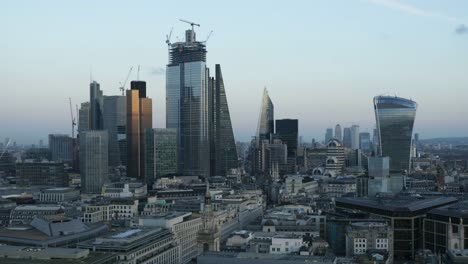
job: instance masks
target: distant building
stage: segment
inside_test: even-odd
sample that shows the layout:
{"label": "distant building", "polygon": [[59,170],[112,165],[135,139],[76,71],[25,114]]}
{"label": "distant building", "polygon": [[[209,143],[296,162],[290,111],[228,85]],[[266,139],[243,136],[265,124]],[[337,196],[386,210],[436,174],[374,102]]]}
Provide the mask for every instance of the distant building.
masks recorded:
{"label": "distant building", "polygon": [[88,203],[83,205],[82,208],[83,212],[82,219],[83,222],[87,223],[108,222],[112,220],[123,219],[130,219],[138,215],[138,200],[128,199],[115,199],[103,198],[101,199],[95,199]]}
{"label": "distant building", "polygon": [[127,98],[127,111],[126,129],[127,133],[126,137],[127,147],[127,176],[136,178],[145,182],[145,159],[144,136],[145,129],[152,128],[152,99],[146,97],[146,82],[142,81],[131,81],[131,90],[127,90],[126,96]]}
{"label": "distant building", "polygon": [[379,144],[378,155],[383,156],[388,156],[390,159],[390,172],[400,173],[403,171],[410,171],[410,159],[412,135],[413,127],[415,119],[417,107],[417,103],[411,100],[397,97],[387,96],[378,96],[374,98],[374,104],[377,127],[379,138]]}
{"label": "distant building", "polygon": [[333,128],[328,128],[326,129],[325,138],[325,144],[327,144],[330,140],[334,138],[333,132]]}
{"label": "distant building", "polygon": [[280,139],[283,143],[287,145],[287,173],[292,174],[296,173],[297,160],[298,142],[298,119],[282,119],[280,120],[276,120],[276,132],[275,137]]}
{"label": "distant building", "polygon": [[371,144],[370,133],[366,132],[361,132],[359,135],[359,141],[360,149],[364,151],[370,151],[371,149]]}
{"label": "distant building", "polygon": [[108,135],[107,131],[83,131],[80,136],[80,162],[81,184],[81,189],[83,193],[87,193],[100,194],[104,184],[108,179]]}
{"label": "distant building", "polygon": [[103,111],[103,129],[108,131],[108,139],[109,137],[108,150],[109,166],[113,167],[125,164],[124,157],[126,157],[126,143],[125,139],[120,136],[126,129],[127,116],[126,115],[126,96],[104,96],[103,99],[104,104]]}
{"label": "distant building", "polygon": [[79,116],[78,131],[79,133],[83,131],[90,130],[90,103],[88,102],[84,102],[83,104],[82,102],[79,111]]}
{"label": "distant building", "polygon": [[343,133],[343,146],[347,148],[351,148],[352,146],[352,141],[351,128],[344,128]]}
{"label": "distant building", "polygon": [[343,147],[339,141],[335,139],[333,139],[328,142],[327,143],[327,153],[326,166],[326,170],[325,174],[330,177],[335,177],[341,174],[343,170],[345,158],[344,152],[344,148]]}
{"label": "distant building", "polygon": [[103,93],[101,89],[100,88],[100,84],[93,80],[90,84],[90,104],[89,113],[90,111],[89,118],[89,130],[99,130],[103,129]]}
{"label": "distant building", "polygon": [[71,188],[47,188],[49,189],[44,189],[34,195],[40,203],[60,203],[74,201],[79,199],[80,195],[80,194],[79,190]]}
{"label": "distant building", "polygon": [[271,245],[269,254],[285,254],[298,253],[304,242],[302,237],[303,236],[299,235],[287,234],[289,235],[279,235],[272,237]]}
{"label": "distant building", "polygon": [[151,188],[157,179],[169,175],[173,175],[177,173],[177,129],[172,129],[157,128],[155,129],[147,129],[145,133],[145,166],[146,184]]}
{"label": "distant building", "polygon": [[341,143],[343,140],[342,133],[342,129],[340,124],[337,124],[335,127],[335,131],[334,138],[338,139]]}
{"label": "distant building", "polygon": [[265,88],[263,93],[261,109],[257,129],[257,141],[270,140],[274,132],[274,106],[269,96],[267,89]]}
{"label": "distant building", "polygon": [[67,135],[51,134],[49,136],[49,148],[51,152],[51,160],[54,161],[62,161],[69,162],[73,160],[73,139],[69,136]]}
{"label": "distant building", "polygon": [[359,147],[359,126],[357,125],[353,125],[351,128],[351,148],[354,149],[359,149],[360,145]]}
{"label": "distant building", "polygon": [[50,162],[46,161],[36,162],[29,160],[24,161],[26,162],[18,163],[16,165],[17,185],[22,187],[39,186],[48,186],[63,187],[67,187],[69,183],[68,180],[68,174],[64,170],[64,164],[61,162]]}

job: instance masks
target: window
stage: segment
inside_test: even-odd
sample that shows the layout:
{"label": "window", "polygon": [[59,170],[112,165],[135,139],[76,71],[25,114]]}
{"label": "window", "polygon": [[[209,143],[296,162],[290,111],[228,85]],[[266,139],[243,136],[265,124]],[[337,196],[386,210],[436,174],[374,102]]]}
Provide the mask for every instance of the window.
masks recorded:
{"label": "window", "polygon": [[363,238],[355,238],[354,241],[354,253],[357,254],[365,253],[367,248],[367,239]]}
{"label": "window", "polygon": [[456,225],[452,225],[452,233],[458,233],[458,226]]}

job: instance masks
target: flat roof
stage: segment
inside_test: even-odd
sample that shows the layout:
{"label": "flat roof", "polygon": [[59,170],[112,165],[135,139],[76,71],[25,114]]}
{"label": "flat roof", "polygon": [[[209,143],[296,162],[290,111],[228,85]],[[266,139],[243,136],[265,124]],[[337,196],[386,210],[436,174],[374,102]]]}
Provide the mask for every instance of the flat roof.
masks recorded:
{"label": "flat roof", "polygon": [[461,202],[434,209],[428,212],[428,214],[439,215],[450,217],[464,218],[468,218],[468,201],[461,201]]}

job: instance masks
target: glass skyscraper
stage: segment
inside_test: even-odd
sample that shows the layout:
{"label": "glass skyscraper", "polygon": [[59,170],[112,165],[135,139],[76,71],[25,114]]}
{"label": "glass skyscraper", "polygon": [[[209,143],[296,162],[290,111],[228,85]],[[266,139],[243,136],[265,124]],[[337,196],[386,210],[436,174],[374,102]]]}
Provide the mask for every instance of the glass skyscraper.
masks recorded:
{"label": "glass skyscraper", "polygon": [[104,96],[103,103],[104,101],[103,122],[103,129],[108,131],[109,141],[109,166],[117,166],[122,165],[121,156],[122,152],[126,153],[126,148],[120,142],[119,138],[119,134],[121,127],[125,128],[126,124],[126,96]]}
{"label": "glass skyscraper", "polygon": [[259,121],[257,129],[257,139],[259,143],[261,141],[265,139],[271,140],[271,136],[274,132],[274,106],[269,96],[267,89],[265,88],[263,93],[262,102],[260,113]]}
{"label": "glass skyscraper", "polygon": [[209,120],[210,116],[209,112],[210,108],[209,101],[210,96],[209,91],[209,71],[206,65],[206,48],[205,43],[196,41],[195,34],[192,30],[187,30],[185,42],[178,42],[170,45],[169,54],[169,62],[167,66],[166,77],[166,128],[172,128],[177,130],[178,140],[177,139],[178,149],[178,170],[181,174],[210,176],[210,142],[209,133],[210,128]]}
{"label": "glass skyscraper", "polygon": [[90,85],[90,114],[89,129],[92,130],[101,130],[103,127],[103,121],[102,117],[103,111],[103,93],[101,89],[100,88],[100,84],[95,81],[93,81]]}
{"label": "glass skyscraper", "polygon": [[150,189],[157,179],[168,175],[173,175],[177,173],[177,133],[176,129],[171,129],[157,128],[155,129],[146,129],[145,134],[145,169],[146,183]]}
{"label": "glass skyscraper", "polygon": [[73,137],[72,139],[69,135],[55,134],[50,134],[49,137],[49,147],[51,154],[51,160],[54,161],[64,161],[68,162],[73,160]]}
{"label": "glass skyscraper", "polygon": [[238,159],[223,79],[220,64],[216,65],[214,78],[210,76],[209,70],[206,64],[206,49],[205,42],[196,41],[195,32],[187,29],[185,42],[170,43],[169,54],[169,60],[166,73],[166,128],[175,129],[177,136],[177,172],[181,174],[206,176],[215,175],[225,175],[231,168],[237,168]]}
{"label": "glass skyscraper", "polygon": [[86,193],[101,194],[103,184],[108,180],[108,135],[107,131],[85,131],[81,133],[79,138],[80,142],[80,162],[81,184],[82,192]]}
{"label": "glass skyscraper", "polygon": [[296,172],[296,165],[298,142],[298,119],[282,119],[280,120],[276,120],[276,135],[275,133],[276,138],[280,139],[283,143],[287,145],[287,172],[292,174]]}
{"label": "glass skyscraper", "polygon": [[396,172],[409,171],[410,167],[410,158],[412,135],[413,127],[415,119],[417,107],[417,103],[411,100],[392,96],[378,96],[374,98],[374,106],[378,133],[379,145],[378,154],[382,156],[388,156],[390,159],[390,172]]}

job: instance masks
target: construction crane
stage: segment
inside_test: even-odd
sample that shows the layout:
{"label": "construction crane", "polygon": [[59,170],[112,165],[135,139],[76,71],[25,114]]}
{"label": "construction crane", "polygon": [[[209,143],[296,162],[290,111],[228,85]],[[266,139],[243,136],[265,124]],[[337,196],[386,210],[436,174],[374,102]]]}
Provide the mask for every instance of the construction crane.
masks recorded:
{"label": "construction crane", "polygon": [[171,43],[170,42],[171,36],[173,31],[173,27],[172,26],[170,33],[166,35],[166,43],[168,46],[169,47]]}
{"label": "construction crane", "polygon": [[213,30],[211,30],[207,37],[205,41],[202,42],[205,43],[206,45],[206,43],[209,39],[213,32]]}
{"label": "construction crane", "polygon": [[76,106],[76,110],[75,114],[76,112],[76,118],[77,130],[77,134],[78,136],[79,122],[79,109],[77,104]]}
{"label": "construction crane", "polygon": [[200,24],[198,24],[194,22],[189,21],[181,19],[178,19],[182,22],[184,22],[190,24],[192,28],[191,35],[191,41],[195,41],[195,35],[194,26],[196,26],[200,27]]}
{"label": "construction crane", "polygon": [[121,82],[120,84],[120,88],[119,88],[122,92],[122,96],[126,94],[124,94],[125,88],[125,86],[133,69],[133,65],[132,67],[130,67],[129,71],[123,84]]}
{"label": "construction crane", "polygon": [[72,106],[72,102],[70,97],[69,100],[69,102],[70,112],[72,124],[72,137],[74,140],[75,128],[76,124],[76,120],[73,114]]}

